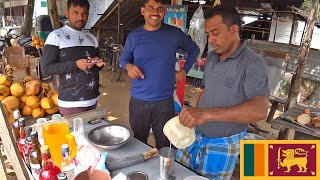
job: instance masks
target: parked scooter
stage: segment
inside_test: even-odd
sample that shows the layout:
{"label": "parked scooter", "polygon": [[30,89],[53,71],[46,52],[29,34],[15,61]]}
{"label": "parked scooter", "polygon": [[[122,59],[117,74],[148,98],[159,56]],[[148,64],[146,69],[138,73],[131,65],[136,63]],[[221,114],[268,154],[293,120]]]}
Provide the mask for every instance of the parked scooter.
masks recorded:
{"label": "parked scooter", "polygon": [[5,35],[0,37],[0,58],[2,62],[2,58],[4,55],[4,51],[6,47],[11,47],[12,45],[11,40],[14,39],[18,38],[18,35],[14,34],[13,34],[10,32],[14,29],[9,29]]}
{"label": "parked scooter", "polygon": [[36,48],[31,45],[32,41],[32,38],[31,37],[28,37],[24,38],[19,38],[18,41],[19,46],[24,47],[25,49],[25,53],[28,55],[35,56],[33,57],[38,57],[40,56],[39,52]]}

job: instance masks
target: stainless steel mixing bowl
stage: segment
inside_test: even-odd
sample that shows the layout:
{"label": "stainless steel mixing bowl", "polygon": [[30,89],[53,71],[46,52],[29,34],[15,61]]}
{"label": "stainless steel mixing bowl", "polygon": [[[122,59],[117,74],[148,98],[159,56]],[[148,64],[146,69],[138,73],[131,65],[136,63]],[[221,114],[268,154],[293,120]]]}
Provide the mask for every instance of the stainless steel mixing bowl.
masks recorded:
{"label": "stainless steel mixing bowl", "polygon": [[118,125],[105,125],[103,126],[97,127],[91,130],[88,134],[88,140],[93,144],[101,148],[109,150],[111,149],[115,149],[119,148],[128,142],[133,138],[133,131],[130,129],[124,126]]}

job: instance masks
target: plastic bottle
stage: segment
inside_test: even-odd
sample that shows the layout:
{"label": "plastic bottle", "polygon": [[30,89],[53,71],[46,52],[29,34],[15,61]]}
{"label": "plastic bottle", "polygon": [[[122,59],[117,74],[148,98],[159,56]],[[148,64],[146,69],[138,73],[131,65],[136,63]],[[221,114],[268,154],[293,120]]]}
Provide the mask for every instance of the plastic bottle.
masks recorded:
{"label": "plastic bottle", "polygon": [[66,173],[67,177],[67,179],[73,179],[74,177],[75,164],[73,159],[70,157],[69,152],[69,148],[68,144],[63,144],[61,147],[62,151],[62,155],[63,159],[62,159],[60,168],[62,172]]}
{"label": "plastic bottle", "polygon": [[167,122],[164,127],[163,130],[164,133],[172,144],[179,149],[183,149],[189,146],[194,142],[195,138],[195,130],[193,129],[191,129],[180,124],[178,115],[175,117],[174,117]]}

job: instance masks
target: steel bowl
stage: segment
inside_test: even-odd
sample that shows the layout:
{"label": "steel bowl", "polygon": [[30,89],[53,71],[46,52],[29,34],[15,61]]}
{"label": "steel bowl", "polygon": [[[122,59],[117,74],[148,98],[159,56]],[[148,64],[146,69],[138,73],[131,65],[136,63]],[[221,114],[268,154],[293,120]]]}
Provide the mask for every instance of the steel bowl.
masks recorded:
{"label": "steel bowl", "polygon": [[120,125],[105,125],[103,126],[97,127],[91,130],[88,134],[88,140],[93,144],[101,148],[109,150],[119,148],[128,142],[133,138],[133,131],[130,129],[124,126]]}

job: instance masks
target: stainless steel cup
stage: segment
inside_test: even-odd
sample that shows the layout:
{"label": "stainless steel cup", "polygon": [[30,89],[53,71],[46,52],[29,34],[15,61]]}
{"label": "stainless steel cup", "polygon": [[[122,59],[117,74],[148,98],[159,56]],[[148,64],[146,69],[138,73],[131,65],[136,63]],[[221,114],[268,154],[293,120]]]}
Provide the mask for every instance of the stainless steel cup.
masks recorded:
{"label": "stainless steel cup", "polygon": [[148,175],[145,173],[141,171],[135,171],[133,172],[132,172],[128,174],[126,179],[129,180],[148,180]]}
{"label": "stainless steel cup", "polygon": [[169,180],[170,176],[171,178],[173,166],[175,159],[174,159],[176,152],[175,150],[171,148],[171,151],[169,147],[164,147],[159,150],[159,156],[160,174],[160,178],[165,180]]}

